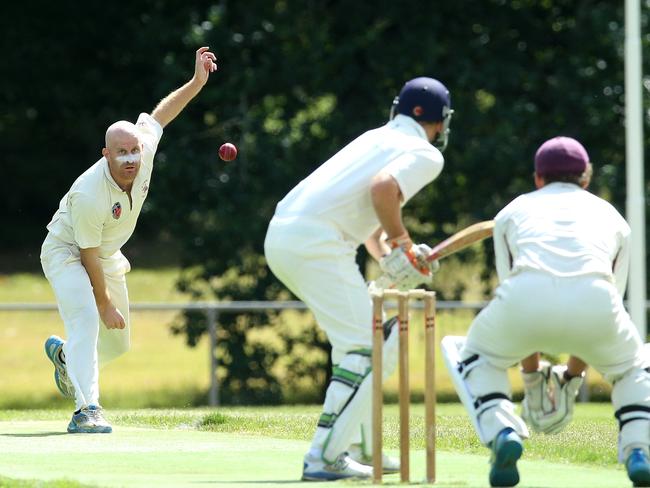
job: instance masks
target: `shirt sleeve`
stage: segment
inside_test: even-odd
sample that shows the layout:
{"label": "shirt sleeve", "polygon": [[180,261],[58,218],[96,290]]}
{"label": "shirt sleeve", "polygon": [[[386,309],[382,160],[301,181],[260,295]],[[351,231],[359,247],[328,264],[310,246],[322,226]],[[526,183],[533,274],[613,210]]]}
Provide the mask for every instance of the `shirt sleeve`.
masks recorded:
{"label": "shirt sleeve", "polygon": [[389,174],[396,180],[399,186],[405,202],[409,200],[416,194],[426,185],[435,179],[442,171],[444,164],[444,159],[441,153],[431,145],[431,151],[421,151],[405,153],[389,163],[384,169]]}
{"label": "shirt sleeve", "polygon": [[495,226],[493,232],[493,243],[495,255],[495,264],[499,281],[501,283],[510,276],[512,264],[512,258],[507,239],[507,229],[510,221],[509,214],[504,208],[495,218]]}
{"label": "shirt sleeve", "polygon": [[79,248],[83,249],[99,247],[102,241],[102,233],[104,221],[104,216],[98,207],[98,202],[93,198],[85,194],[76,192],[70,194],[68,202],[68,207],[71,217],[74,238]]}
{"label": "shirt sleeve", "polygon": [[613,272],[615,280],[615,284],[621,296],[624,296],[626,289],[629,271],[630,255],[630,240],[631,230],[626,222],[619,235],[620,245],[619,250],[613,262]]}
{"label": "shirt sleeve", "polygon": [[163,128],[152,116],[146,113],[141,113],[138,118],[136,124],[141,136],[141,140],[144,146],[145,157],[150,158],[153,163],[153,157],[157,149],[158,144],[163,134]]}

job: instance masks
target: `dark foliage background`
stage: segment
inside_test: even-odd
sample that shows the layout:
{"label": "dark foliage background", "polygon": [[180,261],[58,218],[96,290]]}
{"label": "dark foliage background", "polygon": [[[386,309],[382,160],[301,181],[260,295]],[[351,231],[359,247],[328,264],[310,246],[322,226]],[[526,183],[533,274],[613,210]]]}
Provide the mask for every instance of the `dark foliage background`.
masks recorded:
{"label": "dark foliage background", "polygon": [[[439,2],[400,1],[360,2],[332,1],[182,1],[144,0],[136,2],[56,2],[4,3],[1,15],[3,61],[0,65],[0,136],[2,253],[21,253],[36,263],[45,225],[73,180],[100,156],[105,128],[116,119],[135,119],[140,111],[151,111],[159,99],[189,79],[196,47],[209,44],[219,57],[219,70],[199,97],[167,129],[159,148],[152,189],[134,238],[151,250],[172,245],[185,272],[178,286],[198,299],[275,299],[289,296],[265,266],[262,250],[265,229],[278,200],[301,179],[360,132],[385,123],[391,101],[405,80],[422,74],[437,77],[450,87],[455,114],[444,173],[408,206],[408,226],[417,238],[435,242],[462,226],[491,217],[517,194],[531,189],[532,155],[542,140],[560,134],[573,136],[585,143],[596,166],[592,190],[624,211],[625,187],[623,97],[623,2],[556,0],[499,0]],[[232,402],[279,400],[280,389],[271,367],[301,344],[310,345],[301,355],[318,358],[313,365],[297,364],[287,368],[296,374],[314,375],[323,360],[324,337],[311,327],[300,331],[275,330],[285,343],[278,351],[251,341],[250,333],[269,324],[269,316],[223,317],[220,324],[223,390]],[[193,344],[206,329],[202,319],[188,315],[173,326]],[[226,165],[217,159],[217,148],[226,140],[239,147],[238,161]],[[648,13],[644,6],[644,32]]]}

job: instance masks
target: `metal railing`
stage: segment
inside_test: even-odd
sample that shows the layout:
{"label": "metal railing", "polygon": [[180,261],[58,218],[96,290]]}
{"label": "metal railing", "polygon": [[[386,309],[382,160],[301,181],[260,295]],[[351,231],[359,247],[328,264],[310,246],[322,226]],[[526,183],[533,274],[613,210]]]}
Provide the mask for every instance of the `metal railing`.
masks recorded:
{"label": "metal railing", "polygon": [[[205,311],[209,338],[210,362],[210,384],[208,400],[210,406],[219,406],[219,386],[217,378],[218,359],[216,355],[218,319],[221,313],[245,313],[288,310],[307,310],[307,306],[302,301],[234,301],[214,302],[205,301],[201,302],[175,303],[142,302],[130,304],[130,309],[140,311]],[[44,311],[58,311],[56,303],[0,303],[0,312],[13,311],[17,312]],[[438,301],[435,308],[441,310],[462,309],[479,310],[485,306],[488,302]],[[387,301],[385,305],[388,310],[396,308],[396,302]],[[414,303],[412,308],[417,309],[422,308],[422,303]]]}

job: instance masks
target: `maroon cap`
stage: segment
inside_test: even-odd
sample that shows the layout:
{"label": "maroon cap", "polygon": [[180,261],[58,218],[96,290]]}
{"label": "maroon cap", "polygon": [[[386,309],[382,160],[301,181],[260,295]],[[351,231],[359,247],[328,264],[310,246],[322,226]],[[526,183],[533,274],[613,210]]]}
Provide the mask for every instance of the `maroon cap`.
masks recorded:
{"label": "maroon cap", "polygon": [[552,174],[582,174],[586,169],[589,163],[589,157],[587,152],[580,142],[572,138],[560,136],[548,140],[542,144],[536,152],[534,164],[536,173],[541,176]]}

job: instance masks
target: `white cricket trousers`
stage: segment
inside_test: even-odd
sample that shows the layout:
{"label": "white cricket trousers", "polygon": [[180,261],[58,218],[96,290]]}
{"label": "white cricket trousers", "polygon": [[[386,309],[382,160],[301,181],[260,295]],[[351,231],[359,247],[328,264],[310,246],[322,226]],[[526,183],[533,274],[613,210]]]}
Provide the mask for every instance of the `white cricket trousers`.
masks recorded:
{"label": "white cricket trousers", "polygon": [[[640,336],[624,307],[622,298],[614,285],[603,277],[592,275],[573,277],[556,277],[547,273],[535,271],[524,271],[507,279],[497,288],[495,296],[474,320],[469,330],[465,347],[461,352],[461,358],[466,359],[476,353],[483,361],[473,369],[468,377],[469,387],[474,398],[495,393],[509,394],[506,369],[533,353],[540,351],[554,355],[565,353],[579,357],[613,383],[612,402],[616,410],[629,405],[644,409],[650,398],[650,379],[643,369],[648,365]],[[488,444],[503,429],[518,424],[497,408],[492,408],[481,415],[479,422]],[[620,443],[623,450],[644,440],[647,449],[650,431],[646,420],[644,426],[635,429],[643,435],[633,432],[634,424],[621,431]],[[629,382],[635,382],[635,388],[628,388]]]}
{"label": "white cricket trousers", "polygon": [[126,352],[130,346],[129,303],[125,275],[129,270],[128,261],[120,254],[103,261],[106,285],[112,302],[125,318],[126,325],[125,329],[107,329],[100,319],[89,277],[84,267],[81,263],[78,249],[63,242],[48,234],[43,244],[41,252],[41,262],[44,273],[53,288],[60,315],[64,323],[66,335],[66,342],[63,348],[65,356],[67,372],[76,392],[75,404],[77,409],[90,405],[99,405],[99,394],[98,373],[99,367]]}
{"label": "white cricket trousers", "polygon": [[314,315],[318,324],[325,332],[332,346],[332,362],[337,365],[346,353],[353,350],[371,347],[372,306],[366,283],[356,263],[356,247],[344,240],[336,230],[329,225],[318,222],[274,217],[269,227],[265,242],[265,255],[269,266],[275,275],[297,296],[306,303]]}
{"label": "white cricket trousers", "polygon": [[[322,452],[322,457],[328,462],[332,461],[352,443],[359,443],[365,439],[370,439],[371,389],[371,363],[370,359],[372,308],[367,286],[355,260],[356,247],[343,239],[337,230],[327,224],[303,219],[285,219],[274,217],[269,226],[265,242],[265,255],[269,266],[275,275],[297,296],[305,302],[314,315],[318,324],[325,332],[332,346],[332,361],[335,367],[333,376],[326,393],[322,416],[312,442],[312,452]],[[347,378],[354,378],[354,385],[344,384]]]}
{"label": "white cricket trousers", "polygon": [[497,367],[506,368],[515,364],[532,353],[540,351],[555,355],[567,353],[577,356],[605,376],[621,374],[631,368],[640,366],[644,361],[643,345],[637,330],[624,307],[622,299],[615,286],[604,278],[594,275],[559,278],[543,272],[525,271],[506,279],[497,289],[494,297],[486,308],[480,312],[473,322],[468,333],[466,348],[482,356]]}

